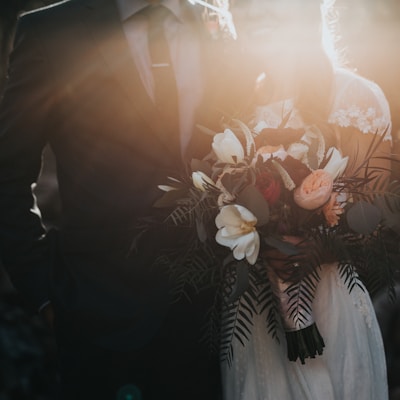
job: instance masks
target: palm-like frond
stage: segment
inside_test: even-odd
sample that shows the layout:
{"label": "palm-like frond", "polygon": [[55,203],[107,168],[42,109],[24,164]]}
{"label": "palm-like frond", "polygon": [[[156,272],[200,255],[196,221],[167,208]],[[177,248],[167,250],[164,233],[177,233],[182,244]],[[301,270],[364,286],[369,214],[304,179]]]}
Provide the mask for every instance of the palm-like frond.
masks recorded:
{"label": "palm-like frond", "polygon": [[230,365],[233,358],[233,341],[237,340],[244,346],[246,342],[250,339],[251,333],[251,329],[253,325],[253,317],[257,311],[256,303],[257,299],[256,292],[257,289],[253,278],[249,279],[249,284],[246,291],[232,301],[228,300],[232,298],[232,294],[238,277],[238,264],[234,263],[226,267],[225,274],[225,284],[223,290],[222,317],[221,320],[220,353],[221,361],[226,362]]}
{"label": "palm-like frond", "polygon": [[258,311],[261,315],[266,314],[266,325],[267,331],[279,344],[279,339],[278,332],[281,327],[281,320],[279,308],[279,300],[278,295],[274,292],[273,287],[269,279],[267,267],[264,265],[257,265],[253,272],[253,281],[258,290],[258,294],[257,298],[258,302]]}
{"label": "palm-like frond", "polygon": [[289,306],[288,308],[289,316],[292,320],[297,328],[300,329],[306,326],[307,322],[312,318],[312,304],[315,295],[316,285],[319,279],[316,275],[313,274],[306,277],[300,281],[292,284],[287,288],[286,292],[289,297]]}
{"label": "palm-like frond", "polygon": [[353,266],[354,262],[352,264],[345,262],[341,262],[338,266],[339,270],[339,274],[340,276],[343,280],[350,294],[354,288],[354,287],[358,287],[364,290],[363,286],[361,285],[361,281],[356,271],[356,267],[354,265]]}

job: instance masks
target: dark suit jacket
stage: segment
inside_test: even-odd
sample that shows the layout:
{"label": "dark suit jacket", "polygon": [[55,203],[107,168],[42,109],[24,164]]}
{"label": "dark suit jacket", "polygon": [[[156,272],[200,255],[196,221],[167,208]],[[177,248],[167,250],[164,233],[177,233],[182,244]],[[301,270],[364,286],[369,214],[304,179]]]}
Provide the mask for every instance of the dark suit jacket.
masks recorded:
{"label": "dark suit jacket", "polygon": [[[0,110],[0,247],[2,259],[15,285],[36,307],[49,298],[65,319],[64,329],[73,334],[85,335],[106,346],[140,346],[149,340],[163,322],[168,306],[166,280],[148,267],[167,235],[161,234],[141,240],[140,252],[126,255],[134,234],[137,218],[153,213],[152,204],[160,194],[157,185],[165,182],[165,177],[182,170],[182,162],[173,133],[167,133],[141,82],[129,51],[113,0],[72,0],[24,16],[20,19],[10,63],[9,76]],[[34,209],[31,187],[40,171],[42,150],[46,142],[50,144],[56,158],[62,213],[61,232],[46,234]],[[209,92],[204,101],[207,107],[199,109],[199,122],[211,128],[218,91],[212,76],[219,74],[213,57],[209,78]],[[204,51],[209,51],[214,45],[204,37]],[[195,139],[197,151],[203,141]],[[199,35],[204,35],[203,27],[199,25]]]}

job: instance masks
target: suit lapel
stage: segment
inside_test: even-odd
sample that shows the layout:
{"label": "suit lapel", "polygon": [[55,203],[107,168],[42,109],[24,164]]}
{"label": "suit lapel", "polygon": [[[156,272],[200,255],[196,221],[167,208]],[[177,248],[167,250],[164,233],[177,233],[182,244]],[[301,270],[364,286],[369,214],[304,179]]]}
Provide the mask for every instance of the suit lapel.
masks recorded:
{"label": "suit lapel", "polygon": [[177,149],[175,144],[168,140],[169,135],[165,134],[165,127],[158,116],[154,104],[148,95],[141,80],[135,64],[130,52],[129,46],[125,37],[116,5],[113,0],[88,0],[86,3],[86,23],[91,35],[95,42],[111,74],[121,88],[126,94],[132,105],[132,109],[136,111],[150,128],[159,138],[169,152],[175,156]]}

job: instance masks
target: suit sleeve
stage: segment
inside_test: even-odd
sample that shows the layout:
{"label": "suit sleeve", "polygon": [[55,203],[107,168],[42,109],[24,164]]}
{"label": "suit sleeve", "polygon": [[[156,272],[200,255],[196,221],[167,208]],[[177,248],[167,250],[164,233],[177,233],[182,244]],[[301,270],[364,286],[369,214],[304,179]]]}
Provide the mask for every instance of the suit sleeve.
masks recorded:
{"label": "suit sleeve", "polygon": [[13,284],[33,307],[38,307],[49,299],[49,273],[51,265],[51,254],[48,237],[42,223],[32,191],[41,169],[42,151],[46,141],[51,104],[49,77],[43,50],[36,39],[30,15],[20,18],[17,28],[13,50],[10,56],[7,80],[0,104],[0,256]]}

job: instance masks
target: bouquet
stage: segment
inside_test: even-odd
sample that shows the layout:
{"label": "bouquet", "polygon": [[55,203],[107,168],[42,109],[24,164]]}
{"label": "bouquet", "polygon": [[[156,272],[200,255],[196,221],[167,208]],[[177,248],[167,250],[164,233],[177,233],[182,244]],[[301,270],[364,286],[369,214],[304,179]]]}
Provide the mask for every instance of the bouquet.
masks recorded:
{"label": "bouquet", "polygon": [[192,160],[190,167],[183,176],[167,178],[167,183],[158,187],[164,192],[154,207],[166,209],[164,223],[184,232],[184,239],[177,248],[168,249],[157,261],[166,266],[174,280],[176,296],[186,295],[188,286],[199,291],[211,286],[217,289],[206,332],[224,358],[231,359],[233,337],[244,344],[251,334],[252,316],[256,313],[265,312],[268,332],[279,340],[278,329],[283,329],[286,335],[289,359],[294,361],[299,358],[302,362],[323,352],[324,342],[313,319],[312,304],[320,270],[330,263],[335,262],[350,291],[362,281],[373,294],[385,285],[394,294],[393,274],[398,261],[400,228],[400,186],[397,181],[385,186],[377,177],[381,171],[368,168],[368,164],[381,138],[376,136],[364,164],[354,169],[352,176],[346,176],[350,161],[334,146],[328,145],[330,127],[307,126],[303,129],[284,128],[288,115],[278,129],[265,129],[261,126],[251,129],[241,121],[235,120],[219,134],[203,129],[214,136],[209,154],[202,160]]}

